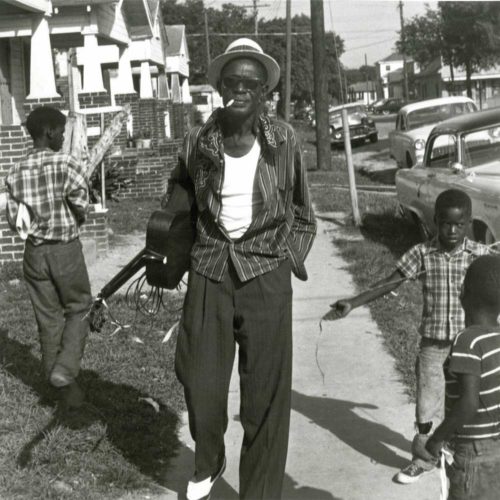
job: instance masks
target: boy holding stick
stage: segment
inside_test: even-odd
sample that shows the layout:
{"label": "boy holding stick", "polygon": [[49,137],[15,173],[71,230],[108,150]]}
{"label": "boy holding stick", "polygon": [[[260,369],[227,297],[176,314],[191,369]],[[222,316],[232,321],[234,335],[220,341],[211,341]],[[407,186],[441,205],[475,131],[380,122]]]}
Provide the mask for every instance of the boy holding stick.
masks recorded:
{"label": "boy holding stick", "polygon": [[478,257],[489,253],[489,247],[469,240],[466,236],[471,220],[471,200],[466,194],[458,190],[451,189],[439,194],[435,204],[435,219],[437,230],[437,236],[431,240],[414,246],[400,258],[396,265],[396,269],[391,275],[377,283],[370,289],[352,298],[338,300],[324,319],[332,319],[344,317],[353,309],[385,295],[394,290],[408,279],[418,279],[422,282],[424,305],[420,329],[421,339],[416,365],[417,386],[416,407],[416,433],[412,445],[413,461],[396,475],[396,481],[406,484],[412,483],[435,468],[435,461],[427,461],[416,456],[415,450],[423,447],[430,434],[433,424],[440,421],[443,415],[445,384],[443,369],[443,364],[449,352],[453,340],[459,331],[465,327],[464,314],[459,299],[461,287],[467,268]]}
{"label": "boy holding stick", "polygon": [[33,148],[24,159],[10,168],[6,180],[8,194],[7,215],[10,225],[15,229],[20,209],[30,216],[24,216],[27,236],[23,260],[23,273],[37,323],[42,353],[42,361],[47,381],[58,390],[64,409],[77,409],[83,405],[84,395],[76,381],[79,371],[89,326],[85,316],[91,306],[91,290],[85,262],[79,237],[79,229],[85,219],[89,200],[87,176],[84,167],[69,155],[58,152],[63,145],[66,117],[58,110],[47,105],[34,109],[27,119],[26,126],[33,140]]}

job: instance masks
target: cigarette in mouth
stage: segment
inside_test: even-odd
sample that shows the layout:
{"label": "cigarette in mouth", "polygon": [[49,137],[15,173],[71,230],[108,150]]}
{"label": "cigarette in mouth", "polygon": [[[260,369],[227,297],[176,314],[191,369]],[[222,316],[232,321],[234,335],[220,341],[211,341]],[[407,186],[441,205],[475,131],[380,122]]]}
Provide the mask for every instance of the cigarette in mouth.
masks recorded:
{"label": "cigarette in mouth", "polygon": [[226,108],[231,106],[234,102],[234,99],[232,99],[228,102],[227,102],[225,106]]}

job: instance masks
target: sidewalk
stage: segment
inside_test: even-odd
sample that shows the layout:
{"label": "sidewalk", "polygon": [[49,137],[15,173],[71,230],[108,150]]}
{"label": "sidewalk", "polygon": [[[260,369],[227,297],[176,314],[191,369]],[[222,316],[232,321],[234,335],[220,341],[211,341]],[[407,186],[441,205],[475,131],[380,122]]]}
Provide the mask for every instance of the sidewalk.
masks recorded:
{"label": "sidewalk", "polygon": [[[410,445],[413,435],[414,405],[409,403],[394,368],[393,360],[383,347],[381,336],[366,307],[356,310],[345,320],[323,323],[323,332],[319,332],[319,320],[334,300],[355,292],[344,262],[333,245],[337,226],[320,218],[317,237],[307,263],[309,278],[307,282],[294,281],[294,368],[291,433],[283,500],[437,500],[439,496],[439,474],[435,472],[412,485],[400,485],[391,480],[398,470],[408,462]],[[218,481],[211,496],[211,500],[238,499],[238,460],[242,434],[238,418],[239,407],[238,378],[234,372],[229,399],[229,427],[226,437],[228,466],[222,479]],[[182,498],[193,467],[193,445],[185,420],[179,434],[184,446],[170,468],[166,480],[162,482],[170,491],[159,497],[164,500]]]}

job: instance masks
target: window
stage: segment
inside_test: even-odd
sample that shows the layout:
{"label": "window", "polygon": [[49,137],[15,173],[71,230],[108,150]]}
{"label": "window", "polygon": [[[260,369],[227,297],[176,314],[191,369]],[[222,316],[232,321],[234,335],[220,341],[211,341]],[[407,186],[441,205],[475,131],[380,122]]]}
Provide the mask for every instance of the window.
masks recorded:
{"label": "window", "polygon": [[410,130],[439,122],[457,115],[475,111],[474,106],[469,103],[466,102],[462,103],[456,103],[446,104],[419,109],[409,113],[407,117],[408,121],[408,127]]}
{"label": "window", "polygon": [[434,138],[430,148],[430,153],[427,159],[427,166],[431,168],[450,168],[452,164],[458,160],[457,155],[456,139],[455,136],[448,134],[444,134]]}
{"label": "window", "polygon": [[192,103],[195,105],[207,105],[208,103],[208,96],[200,94],[194,94],[192,97]]}
{"label": "window", "polygon": [[391,67],[390,65],[386,65],[385,69],[387,70],[385,71],[390,71]]}
{"label": "window", "polygon": [[481,165],[489,164],[494,165],[496,169],[500,160],[500,127],[497,125],[486,129],[472,132],[465,135],[461,138],[463,155],[462,162],[465,168],[475,167]]}

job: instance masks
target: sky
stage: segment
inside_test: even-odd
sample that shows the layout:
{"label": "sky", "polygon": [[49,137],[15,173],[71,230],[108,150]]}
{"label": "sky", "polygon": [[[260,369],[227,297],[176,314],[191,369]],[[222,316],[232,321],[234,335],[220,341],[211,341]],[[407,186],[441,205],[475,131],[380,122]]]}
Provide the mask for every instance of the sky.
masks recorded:
{"label": "sky", "polygon": [[[345,43],[345,51],[341,58],[343,64],[349,68],[356,68],[364,64],[366,54],[368,64],[372,65],[377,61],[384,58],[393,52],[400,25],[398,1],[394,0],[323,0],[324,8],[325,29],[334,31],[339,34]],[[258,0],[259,10],[259,17],[270,19],[277,17],[286,17],[286,0]],[[425,13],[425,4],[435,9],[438,1],[404,0],[403,5],[404,18],[408,18]],[[218,8],[224,3],[248,6],[251,13],[252,0],[205,0],[205,6]],[[291,0],[291,7],[292,15],[303,13],[310,16],[310,0]]]}

